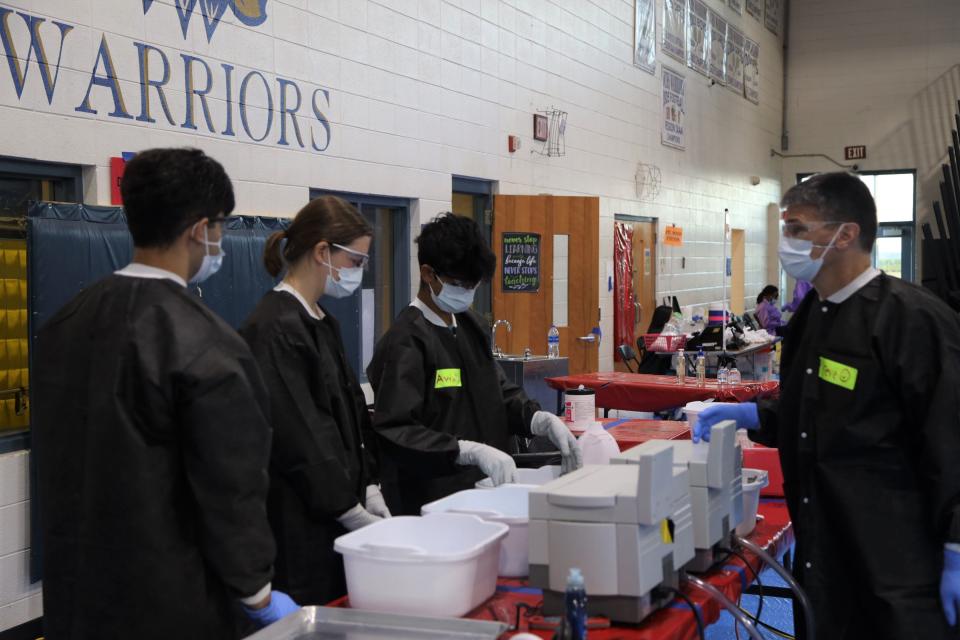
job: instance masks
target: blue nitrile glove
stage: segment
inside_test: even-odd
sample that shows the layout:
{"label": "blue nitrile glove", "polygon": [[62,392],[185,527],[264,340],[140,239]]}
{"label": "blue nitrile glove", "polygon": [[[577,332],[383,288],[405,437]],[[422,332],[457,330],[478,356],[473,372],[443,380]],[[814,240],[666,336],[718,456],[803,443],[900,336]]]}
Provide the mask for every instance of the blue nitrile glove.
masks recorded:
{"label": "blue nitrile glove", "polygon": [[710,431],[715,424],[728,420],[734,420],[739,428],[754,430],[759,428],[759,416],[756,403],[751,403],[725,404],[714,404],[706,408],[700,413],[692,433],[692,440],[695,444],[701,440],[710,442]]}
{"label": "blue nitrile glove", "polygon": [[960,552],[945,548],[944,555],[944,565],[940,585],[940,594],[943,610],[948,623],[952,628],[957,622],[957,610],[960,605]]}
{"label": "blue nitrile glove", "polygon": [[245,612],[251,620],[260,625],[265,627],[276,622],[290,614],[296,612],[300,608],[287,594],[275,590],[271,592],[270,601],[268,605],[260,609],[253,609],[244,605]]}

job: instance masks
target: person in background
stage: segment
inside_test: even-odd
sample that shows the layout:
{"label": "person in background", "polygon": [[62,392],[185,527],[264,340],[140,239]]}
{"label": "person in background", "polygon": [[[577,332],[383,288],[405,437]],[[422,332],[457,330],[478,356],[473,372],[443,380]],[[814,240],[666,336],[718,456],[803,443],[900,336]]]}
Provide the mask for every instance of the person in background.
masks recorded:
{"label": "person in background", "polygon": [[155,149],[141,152],[127,165],[121,188],[134,251],[131,264],[79,293],[42,328],[35,343],[33,449],[38,471],[43,564],[44,629],[46,639],[101,640],[235,639],[241,637],[240,604],[254,622],[267,625],[298,609],[288,595],[270,589],[275,548],[266,515],[267,473],[270,445],[269,407],[264,385],[247,345],[230,327],[187,290],[187,282],[198,283],[215,273],[223,261],[222,221],[235,208],[231,182],[220,164],[195,149]]}
{"label": "person in background", "polygon": [[264,254],[265,269],[274,277],[284,274],[282,281],[265,295],[239,332],[251,346],[270,393],[274,432],[270,469],[271,483],[267,509],[278,547],[275,582],[301,603],[323,605],[346,594],[343,560],[333,547],[335,538],[390,516],[376,480],[369,415],[363,393],[345,354],[338,321],[316,302],[324,295],[337,299],[354,295],[360,286],[371,246],[372,228],[352,205],[335,196],[322,196],[304,205],[287,230],[274,233],[268,240]]}
{"label": "person in background", "polygon": [[780,311],[777,305],[777,301],[779,293],[778,288],[772,285],[766,285],[757,298],[757,305],[754,314],[761,327],[767,331],[770,335],[777,335],[783,323]]}
{"label": "person in background", "polygon": [[782,307],[781,311],[795,313],[798,309],[803,300],[813,287],[813,286],[809,281],[803,280],[796,280],[793,293],[793,297],[790,303],[787,304]]}
{"label": "person in background", "polygon": [[778,400],[710,407],[700,415],[693,437],[707,439],[712,425],[731,418],[757,442],[779,449],[787,501],[796,536],[795,573],[813,601],[817,639],[956,639],[960,579],[960,317],[929,291],[871,267],[871,253],[877,234],[876,206],[869,190],[857,176],[845,173],[820,174],[790,189],[782,199],[781,263],[788,275],[811,282],[815,290],[800,304],[783,345],[780,394]]}
{"label": "person in background", "polygon": [[487,324],[470,309],[478,282],[492,278],[496,260],[478,225],[470,219],[445,212],[424,226],[417,241],[420,270],[419,293],[378,343],[367,372],[375,393],[376,403],[373,426],[381,442],[381,472],[386,499],[394,513],[419,514],[422,505],[473,486],[486,475],[496,484],[515,481],[516,467],[508,452],[511,434],[526,437],[533,435],[546,436],[561,452],[565,471],[581,466],[581,454],[576,440],[562,420],[543,410],[517,386],[509,382],[493,358]]}

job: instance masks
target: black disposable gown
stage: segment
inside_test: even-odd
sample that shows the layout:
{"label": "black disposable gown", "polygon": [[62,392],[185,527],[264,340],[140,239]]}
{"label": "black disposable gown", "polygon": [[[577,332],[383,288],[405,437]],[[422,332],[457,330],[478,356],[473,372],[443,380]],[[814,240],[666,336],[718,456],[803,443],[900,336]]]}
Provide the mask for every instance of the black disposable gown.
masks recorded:
{"label": "black disposable gown", "polygon": [[253,595],[271,580],[274,546],[265,511],[270,434],[267,399],[257,367],[243,339],[185,289],[172,281],[111,276],[80,293],[39,332],[34,359],[33,443],[38,468],[43,552],[44,636],[50,640],[109,640],[230,639],[239,637],[237,598]]}
{"label": "black disposable gown", "polygon": [[373,427],[379,437],[381,476],[385,496],[392,513],[419,515],[421,506],[455,492],[471,488],[484,475],[477,468],[456,465],[460,439],[485,443],[504,451],[509,451],[511,434],[529,437],[529,425],[540,404],[527,398],[521,388],[509,382],[493,359],[487,332],[481,319],[471,312],[456,314],[458,326],[456,331],[430,323],[419,309],[411,306],[404,309],[378,344],[367,371],[376,399]]}
{"label": "black disposable gown", "polygon": [[944,543],[960,541],[960,321],[955,313],[925,290],[883,274],[841,304],[821,301],[815,293],[807,296],[793,320],[791,333],[784,341],[780,400],[760,404],[761,431],[751,437],[780,450],[786,497],[797,537],[796,572],[815,605],[817,639],[936,639],[958,636],[947,627],[938,596]]}
{"label": "black disposable gown", "polygon": [[297,299],[287,292],[269,291],[240,330],[256,357],[270,394],[273,431],[268,512],[278,547],[275,584],[303,605],[323,605],[346,594],[342,557],[333,549],[334,539],[348,532],[335,518],[365,500],[366,485],[376,482],[372,454],[365,445],[364,431],[370,434],[370,422],[363,393],[345,357],[338,322],[327,313],[322,321],[311,317]]}

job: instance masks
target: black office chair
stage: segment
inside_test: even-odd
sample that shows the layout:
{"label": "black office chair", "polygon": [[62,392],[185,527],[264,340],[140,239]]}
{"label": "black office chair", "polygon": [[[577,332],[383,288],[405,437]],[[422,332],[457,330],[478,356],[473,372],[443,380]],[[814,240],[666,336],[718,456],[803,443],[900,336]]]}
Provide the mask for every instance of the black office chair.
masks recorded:
{"label": "black office chair", "polygon": [[[640,364],[635,351],[629,344],[620,344],[617,349],[621,359],[624,364],[631,373],[636,373],[639,368]],[[632,361],[636,368],[632,367],[630,363]]]}

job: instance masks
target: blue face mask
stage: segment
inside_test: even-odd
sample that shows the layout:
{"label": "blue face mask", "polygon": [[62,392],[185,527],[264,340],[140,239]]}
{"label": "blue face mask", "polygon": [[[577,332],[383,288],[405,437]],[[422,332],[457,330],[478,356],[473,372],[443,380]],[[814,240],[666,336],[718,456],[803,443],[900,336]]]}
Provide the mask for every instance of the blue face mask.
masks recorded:
{"label": "blue face mask", "polygon": [[[343,298],[351,296],[362,284],[363,276],[363,267],[356,267],[352,268],[342,267],[338,268],[329,263],[322,262],[329,269],[326,280],[324,293],[333,298]],[[335,279],[332,274],[333,271],[337,271],[339,276],[339,280]]]}
{"label": "blue face mask", "polygon": [[[203,243],[205,246],[205,253],[200,267],[196,274],[189,280],[190,284],[200,284],[219,271],[222,266],[225,255],[222,245],[222,237],[215,242],[209,241],[207,229],[205,226]],[[211,247],[217,247],[218,253],[211,256],[210,249]]]}
{"label": "blue face mask", "polygon": [[439,294],[434,293],[432,287],[429,287],[432,299],[437,306],[445,312],[453,314],[462,313],[468,310],[473,302],[476,290],[476,287],[470,289],[446,283],[441,282],[441,290]]}

